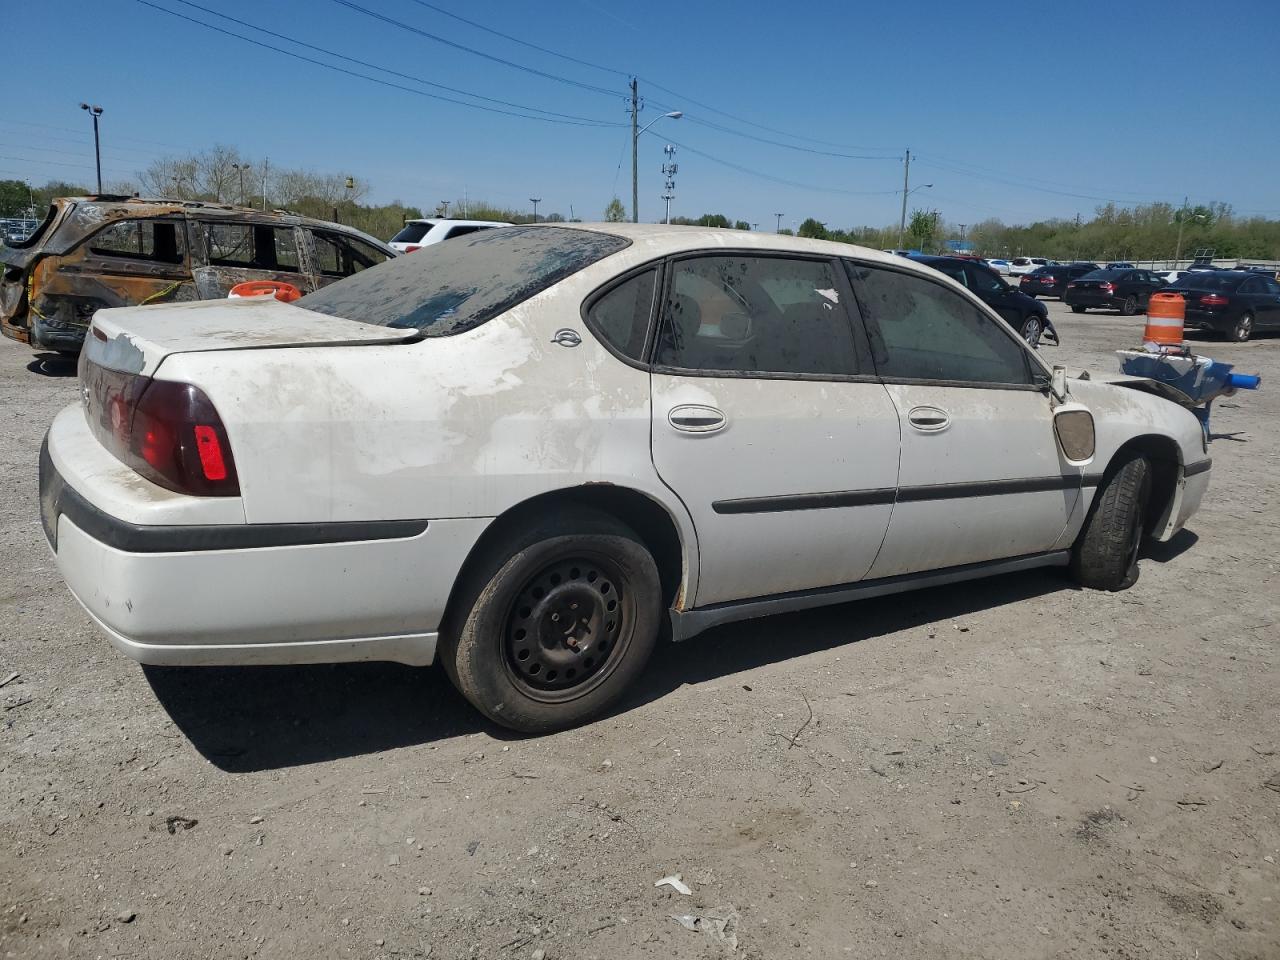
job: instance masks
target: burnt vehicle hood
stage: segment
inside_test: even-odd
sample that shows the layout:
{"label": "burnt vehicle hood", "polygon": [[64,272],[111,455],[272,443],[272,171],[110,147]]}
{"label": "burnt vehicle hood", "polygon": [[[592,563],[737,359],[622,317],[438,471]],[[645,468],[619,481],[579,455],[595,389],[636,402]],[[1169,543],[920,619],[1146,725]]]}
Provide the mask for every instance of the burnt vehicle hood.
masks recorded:
{"label": "burnt vehicle hood", "polygon": [[99,310],[95,315],[85,343],[86,360],[124,373],[151,376],[167,356],[179,353],[274,348],[384,344],[413,341],[422,337],[418,330],[377,326],[318,313],[265,296],[261,297]]}

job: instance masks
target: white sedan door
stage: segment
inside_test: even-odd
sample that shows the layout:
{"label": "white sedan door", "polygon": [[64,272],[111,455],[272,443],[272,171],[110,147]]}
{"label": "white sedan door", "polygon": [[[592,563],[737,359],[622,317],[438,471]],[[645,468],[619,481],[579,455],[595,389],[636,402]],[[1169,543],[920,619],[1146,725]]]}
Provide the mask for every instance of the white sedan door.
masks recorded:
{"label": "white sedan door", "polygon": [[878,578],[1046,552],[1055,548],[1079,502],[1083,471],[1063,459],[1056,441],[1051,406],[1042,369],[1032,361],[1026,346],[1012,331],[942,281],[884,266],[850,265],[877,368],[902,420],[902,452],[898,494],[886,538],[869,576]]}
{"label": "white sedan door", "polygon": [[658,474],[689,508],[697,530],[700,576],[693,607],[858,581],[867,574],[884,538],[896,489],[900,435],[898,414],[884,386],[872,376],[864,336],[846,311],[851,298],[847,277],[837,261],[720,252],[677,259],[669,264],[652,370],[652,455]]}

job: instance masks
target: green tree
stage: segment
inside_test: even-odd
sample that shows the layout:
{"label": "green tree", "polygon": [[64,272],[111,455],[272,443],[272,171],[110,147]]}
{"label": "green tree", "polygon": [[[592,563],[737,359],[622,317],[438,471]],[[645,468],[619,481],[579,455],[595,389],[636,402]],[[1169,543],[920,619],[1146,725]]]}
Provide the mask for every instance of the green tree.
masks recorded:
{"label": "green tree", "polygon": [[727,217],[722,214],[704,214],[694,222],[698,226],[722,228],[728,229],[731,225]]}
{"label": "green tree", "polygon": [[615,196],[606,207],[604,213],[604,221],[613,223],[626,221],[627,217],[625,208],[619,198]]}
{"label": "green tree", "polygon": [[737,220],[734,224],[734,229],[738,230],[747,231],[751,229],[750,223],[743,220]]}
{"label": "green tree", "polygon": [[819,221],[811,217],[803,221],[798,230],[798,236],[802,237],[818,239],[830,239],[830,235],[826,227]]}
{"label": "green tree", "polygon": [[26,183],[20,180],[12,179],[0,180],[0,217],[21,217],[26,215],[30,205],[30,194]]}

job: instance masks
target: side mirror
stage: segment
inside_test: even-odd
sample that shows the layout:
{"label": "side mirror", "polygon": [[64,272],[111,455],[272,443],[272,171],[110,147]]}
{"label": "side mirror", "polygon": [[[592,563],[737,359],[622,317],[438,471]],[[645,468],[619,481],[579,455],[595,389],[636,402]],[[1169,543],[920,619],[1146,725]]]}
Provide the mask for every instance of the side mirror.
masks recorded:
{"label": "side mirror", "polygon": [[1067,370],[1065,366],[1061,365],[1056,365],[1053,367],[1050,388],[1053,395],[1059,402],[1065,403],[1068,395],[1067,390]]}
{"label": "side mirror", "polygon": [[1091,412],[1079,403],[1068,403],[1059,407],[1054,413],[1054,428],[1059,446],[1064,456],[1072,465],[1081,466],[1092,460],[1095,454],[1096,438],[1094,421]]}

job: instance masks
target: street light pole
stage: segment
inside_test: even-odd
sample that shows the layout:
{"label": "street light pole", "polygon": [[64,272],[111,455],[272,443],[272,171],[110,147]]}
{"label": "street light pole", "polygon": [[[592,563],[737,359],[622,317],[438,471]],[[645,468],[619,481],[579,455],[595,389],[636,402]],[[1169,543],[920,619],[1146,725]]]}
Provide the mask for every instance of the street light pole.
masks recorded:
{"label": "street light pole", "polygon": [[97,193],[102,194],[103,190],[102,185],[99,132],[99,118],[104,113],[102,106],[81,102],[79,106],[83,110],[88,111],[92,117],[95,143],[95,157],[97,180]]}
{"label": "street light pole", "polygon": [[533,206],[533,221],[536,225],[538,221],[537,210],[537,206],[541,201],[542,198],[529,198]]}
{"label": "street light pole", "polygon": [[244,178],[245,171],[249,166],[246,164],[236,162],[231,165],[233,169],[237,170],[239,179],[240,204],[242,207],[246,205],[246,200]]}
{"label": "street light pole", "polygon": [[656,118],[641,128],[637,129],[639,105],[637,81],[633,76],[631,83],[632,166],[632,222],[638,222],[638,147],[639,137],[655,123],[664,118],[679,119],[683,116],[683,112],[679,110],[669,112]]}
{"label": "street light pole", "polygon": [[910,194],[922,189],[928,189],[934,186],[930,183],[928,184],[922,184],[908,190],[904,191],[903,206],[903,216],[900,228],[898,248],[902,248],[904,240],[905,226],[905,213],[907,205],[907,199]]}
{"label": "street light pole", "polygon": [[774,214],[777,220],[776,224],[776,228],[775,232],[780,234],[781,226],[781,219],[784,214],[780,212]]}

